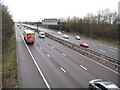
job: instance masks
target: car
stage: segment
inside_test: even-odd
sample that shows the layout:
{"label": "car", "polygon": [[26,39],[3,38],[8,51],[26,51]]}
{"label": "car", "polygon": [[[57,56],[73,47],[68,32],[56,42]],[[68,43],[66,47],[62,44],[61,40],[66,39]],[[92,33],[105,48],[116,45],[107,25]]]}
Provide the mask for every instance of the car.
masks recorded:
{"label": "car", "polygon": [[65,34],[64,33],[63,38],[69,39],[69,36]]}
{"label": "car", "polygon": [[89,89],[92,90],[120,90],[120,88],[112,82],[107,80],[98,79],[94,79],[94,80],[89,81]]}
{"label": "car", "polygon": [[76,40],[81,40],[81,37],[77,35],[75,37]]}
{"label": "car", "polygon": [[16,26],[19,27],[19,25]]}
{"label": "car", "polygon": [[45,33],[43,32],[39,32],[38,36],[42,38],[45,38]]}
{"label": "car", "polygon": [[80,46],[85,47],[87,47],[88,49],[89,45],[85,43],[80,43]]}
{"label": "car", "polygon": [[59,31],[56,33],[59,35],[63,34]]}

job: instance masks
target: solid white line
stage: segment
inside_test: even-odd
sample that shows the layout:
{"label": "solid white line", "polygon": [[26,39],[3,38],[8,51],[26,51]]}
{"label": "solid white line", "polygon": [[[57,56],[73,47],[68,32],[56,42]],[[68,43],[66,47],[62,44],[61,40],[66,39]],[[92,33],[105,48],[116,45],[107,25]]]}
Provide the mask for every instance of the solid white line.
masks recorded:
{"label": "solid white line", "polygon": [[66,54],[62,53],[63,56],[66,56]]}
{"label": "solid white line", "polygon": [[[118,72],[111,69],[95,61],[79,53],[67,47],[65,47],[74,52],[75,52],[75,53],[80,55],[90,60],[95,63],[96,63],[101,66],[117,74],[119,74],[120,74],[120,73],[118,73]],[[108,46],[101,44],[101,45],[112,48],[118,50],[118,48],[113,48],[115,47]],[[96,43],[99,44],[101,43]]]}
{"label": "solid white line", "polygon": [[24,38],[23,38],[21,33],[19,32],[25,44],[26,48],[27,48],[29,53],[30,53],[31,56],[33,61],[37,68],[45,83],[48,89],[51,90],[50,86],[47,81],[40,68],[32,54],[29,48],[24,40]]}
{"label": "solid white line", "polygon": [[85,70],[86,70],[88,69],[81,65],[79,66]]}
{"label": "solid white line", "polygon": [[61,69],[65,74],[66,72],[66,70],[61,67]]}
{"label": "solid white line", "polygon": [[48,57],[51,57],[49,56],[51,55],[47,54]]}

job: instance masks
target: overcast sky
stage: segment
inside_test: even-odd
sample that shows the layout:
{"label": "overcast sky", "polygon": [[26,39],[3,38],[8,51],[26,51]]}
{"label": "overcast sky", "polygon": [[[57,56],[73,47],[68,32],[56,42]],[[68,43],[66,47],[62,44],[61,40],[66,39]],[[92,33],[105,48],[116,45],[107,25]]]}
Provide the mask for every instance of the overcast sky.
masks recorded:
{"label": "overcast sky", "polygon": [[91,13],[96,14],[98,10],[106,10],[104,9],[109,8],[111,12],[112,11],[118,11],[118,4],[119,0],[2,0],[8,7],[11,14],[12,14],[14,21],[41,21],[45,18],[64,18],[76,16],[82,18],[88,14],[89,13]]}

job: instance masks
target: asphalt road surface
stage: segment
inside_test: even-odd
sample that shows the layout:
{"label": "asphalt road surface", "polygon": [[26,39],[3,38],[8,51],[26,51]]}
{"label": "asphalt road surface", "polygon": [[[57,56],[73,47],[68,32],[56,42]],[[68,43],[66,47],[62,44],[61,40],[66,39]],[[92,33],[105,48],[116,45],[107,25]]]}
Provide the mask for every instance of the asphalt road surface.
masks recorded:
{"label": "asphalt road surface", "polygon": [[[59,35],[54,31],[49,30],[51,29],[39,28],[39,30],[46,32],[56,37],[63,39],[78,45],[81,43],[85,43],[89,44],[90,47],[88,48],[96,52],[98,52],[104,55],[108,56],[117,60],[118,60],[118,48],[113,47],[106,45],[105,45],[101,43],[96,41],[97,42],[90,40],[80,37],[83,39],[79,40],[75,40],[74,36],[69,35],[69,39],[64,39],[63,36],[64,35]],[[35,29],[36,29],[36,27],[31,25],[26,25]]]}
{"label": "asphalt road surface", "polygon": [[16,34],[17,50],[18,66],[19,70],[20,82],[20,86],[23,88],[88,88],[88,84],[90,80],[101,78],[102,79],[110,80],[116,84],[120,87],[120,82],[119,84],[120,79],[119,77],[120,75],[116,72],[111,70],[104,66],[99,64],[84,56],[62,45],[48,38],[40,38],[38,37],[38,33],[35,33],[35,43],[32,45],[28,45],[24,42],[23,37],[23,30],[26,29],[22,27],[20,30],[16,25]]}

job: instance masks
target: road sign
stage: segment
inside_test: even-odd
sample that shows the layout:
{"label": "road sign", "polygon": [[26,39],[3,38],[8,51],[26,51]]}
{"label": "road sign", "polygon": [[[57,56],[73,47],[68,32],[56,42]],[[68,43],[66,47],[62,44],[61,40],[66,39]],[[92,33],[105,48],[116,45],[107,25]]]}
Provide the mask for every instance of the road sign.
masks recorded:
{"label": "road sign", "polygon": [[42,20],[42,25],[57,25],[58,24],[58,20],[54,18],[48,18],[50,19],[46,19]]}

